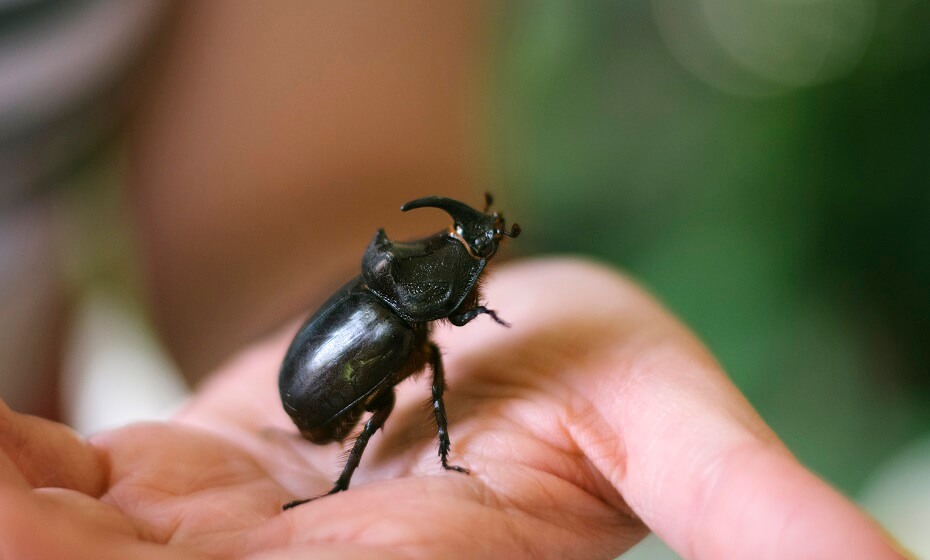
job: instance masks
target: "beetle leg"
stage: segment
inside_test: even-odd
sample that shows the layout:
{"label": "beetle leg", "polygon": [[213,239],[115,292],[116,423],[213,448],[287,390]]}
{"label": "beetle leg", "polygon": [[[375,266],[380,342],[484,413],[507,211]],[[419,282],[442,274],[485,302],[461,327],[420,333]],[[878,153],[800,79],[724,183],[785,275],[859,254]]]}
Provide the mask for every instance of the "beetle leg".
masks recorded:
{"label": "beetle leg", "polygon": [[463,326],[481,314],[487,314],[498,323],[506,327],[510,327],[511,325],[505,321],[499,318],[496,312],[483,306],[476,306],[457,315],[453,315],[449,317],[449,321],[456,326]]}
{"label": "beetle leg", "polygon": [[458,466],[448,464],[448,454],[451,447],[451,443],[448,433],[447,421],[443,399],[443,393],[445,389],[444,369],[439,348],[434,342],[425,343],[429,349],[431,367],[433,371],[432,393],[434,414],[438,429],[439,445],[439,455],[444,469],[469,474],[468,469]]}
{"label": "beetle leg", "polygon": [[351,479],[360,462],[363,453],[371,437],[378,429],[382,428],[386,420],[393,410],[395,403],[395,396],[393,390],[383,394],[373,406],[374,412],[366,423],[354,443],[346,463],[340,476],[332,489],[323,495],[312,498],[292,501],[284,505],[282,509],[287,510],[318,498],[347,490]]}
{"label": "beetle leg", "polygon": [[350,480],[359,463],[370,438],[378,429],[382,428],[386,420],[393,410],[395,403],[395,396],[393,390],[386,392],[378,399],[378,403],[371,407],[374,412],[355,441],[345,466],[340,476],[330,494],[348,489]]}

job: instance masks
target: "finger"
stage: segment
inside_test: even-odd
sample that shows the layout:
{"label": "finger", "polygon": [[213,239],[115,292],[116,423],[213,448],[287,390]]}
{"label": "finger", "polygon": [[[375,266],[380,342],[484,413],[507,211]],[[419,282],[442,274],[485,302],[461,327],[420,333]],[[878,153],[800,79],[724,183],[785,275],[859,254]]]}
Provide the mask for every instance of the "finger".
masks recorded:
{"label": "finger", "polygon": [[147,542],[140,539],[132,523],[116,509],[84,494],[70,490],[46,488],[32,492],[10,492],[0,488],[0,558],[32,559],[63,558],[90,558],[103,560],[131,558],[141,560],[195,560],[203,557],[188,549]]}
{"label": "finger", "polygon": [[26,482],[32,487],[56,487],[72,489],[93,496],[98,496],[104,491],[106,484],[106,471],[105,462],[97,450],[69,428],[61,424],[40,418],[16,413],[0,401],[0,451],[4,457],[0,469],[0,480],[16,484]]}
{"label": "finger", "polygon": [[[537,361],[535,371],[562,370],[559,375],[543,380],[568,403],[564,420],[566,430],[599,471],[649,527],[686,558],[744,557],[749,558],[899,558],[877,525],[842,496],[797,463],[693,337],[640,290],[611,271],[576,261],[527,263],[502,269],[488,284],[487,298],[503,316],[513,323],[512,335],[538,341],[532,353],[518,356],[518,361]],[[506,334],[483,328],[455,344],[492,352]]]}

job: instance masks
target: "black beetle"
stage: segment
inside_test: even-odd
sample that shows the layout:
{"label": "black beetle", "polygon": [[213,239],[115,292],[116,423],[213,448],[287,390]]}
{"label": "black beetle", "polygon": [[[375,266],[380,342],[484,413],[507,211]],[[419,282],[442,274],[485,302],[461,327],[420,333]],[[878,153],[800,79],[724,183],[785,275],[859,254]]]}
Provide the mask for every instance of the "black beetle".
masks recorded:
{"label": "black beetle", "polygon": [[[445,210],[455,220],[452,228],[406,244],[389,241],[383,230],[379,230],[363,255],[362,274],[346,284],[303,324],[293,340],[283,360],[279,377],[279,388],[283,405],[305,439],[318,444],[344,440],[366,410],[373,413],[354,443],[339,479],[326,495],[346,490],[371,436],[383,425],[395,406],[394,386],[429,364],[432,370],[432,403],[439,436],[439,456],[444,469],[467,473],[467,469],[447,463],[450,446],[443,398],[444,374],[440,350],[430,339],[429,322],[445,318],[458,327],[485,313],[504,326],[510,326],[481,304],[479,280],[503,237],[517,237],[521,229],[514,223],[508,232],[501,214],[488,214],[492,199],[486,194],[486,207],[482,213],[456,200],[437,196],[421,198],[402,205],[401,211],[429,207]],[[314,498],[293,501],[283,506],[285,510],[307,502]]]}

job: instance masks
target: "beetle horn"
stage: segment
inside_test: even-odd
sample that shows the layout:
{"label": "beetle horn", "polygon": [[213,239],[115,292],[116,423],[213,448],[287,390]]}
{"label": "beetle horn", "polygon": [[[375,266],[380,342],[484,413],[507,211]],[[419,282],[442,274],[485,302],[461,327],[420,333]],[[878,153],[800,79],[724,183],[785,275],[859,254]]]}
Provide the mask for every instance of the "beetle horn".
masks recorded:
{"label": "beetle horn", "polygon": [[463,203],[450,198],[438,196],[430,196],[414,200],[402,205],[401,210],[406,212],[413,209],[431,207],[441,209],[448,213],[456,222],[462,224],[479,223],[487,220],[486,215]]}

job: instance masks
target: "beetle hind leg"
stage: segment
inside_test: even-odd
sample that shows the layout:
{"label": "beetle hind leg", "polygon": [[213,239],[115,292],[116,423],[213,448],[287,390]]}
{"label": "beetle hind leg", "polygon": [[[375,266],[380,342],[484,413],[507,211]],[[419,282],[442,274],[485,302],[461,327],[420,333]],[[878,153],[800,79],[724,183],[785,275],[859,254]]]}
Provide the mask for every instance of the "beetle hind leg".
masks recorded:
{"label": "beetle hind leg", "polygon": [[444,370],[440,350],[434,342],[427,342],[430,364],[433,371],[432,394],[433,409],[438,430],[439,444],[438,452],[444,469],[469,474],[469,470],[463,467],[448,464],[448,455],[451,447],[451,443],[448,433],[447,421],[443,397],[445,387]]}
{"label": "beetle hind leg", "polygon": [[363,453],[366,448],[370,438],[378,429],[382,428],[386,420],[393,410],[395,403],[395,398],[393,390],[386,392],[370,405],[373,414],[365,424],[361,432],[357,437],[350,452],[346,463],[340,476],[332,489],[324,494],[313,498],[292,501],[284,505],[282,509],[287,510],[321,497],[347,490],[351,479],[360,462]]}

